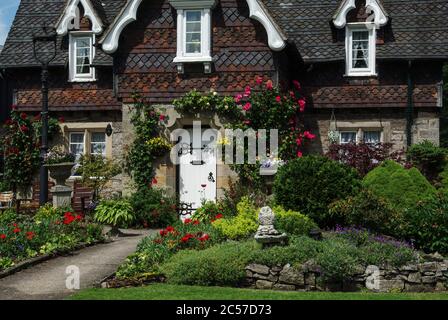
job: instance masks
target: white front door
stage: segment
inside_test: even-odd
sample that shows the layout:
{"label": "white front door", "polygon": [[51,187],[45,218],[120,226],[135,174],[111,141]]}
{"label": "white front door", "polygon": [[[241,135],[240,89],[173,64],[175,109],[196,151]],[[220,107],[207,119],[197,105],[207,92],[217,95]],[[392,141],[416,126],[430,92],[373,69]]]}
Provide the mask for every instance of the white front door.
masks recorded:
{"label": "white front door", "polygon": [[199,129],[196,135],[193,135],[193,129],[189,129],[189,139],[182,140],[182,152],[180,156],[179,173],[179,194],[181,203],[191,204],[193,210],[199,208],[204,201],[216,201],[216,172],[217,168],[216,153],[216,146],[217,134],[214,130],[208,129],[203,130],[199,135]]}

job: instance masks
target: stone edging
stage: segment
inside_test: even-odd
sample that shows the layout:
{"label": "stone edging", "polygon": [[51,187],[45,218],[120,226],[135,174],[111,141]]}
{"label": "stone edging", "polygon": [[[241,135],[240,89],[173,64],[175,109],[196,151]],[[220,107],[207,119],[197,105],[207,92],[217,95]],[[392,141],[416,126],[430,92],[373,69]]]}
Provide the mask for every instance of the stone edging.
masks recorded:
{"label": "stone edging", "polygon": [[58,250],[52,253],[46,254],[22,261],[18,263],[12,267],[0,272],[0,279],[4,278],[18,272],[46,261],[50,260],[57,257],[77,251],[82,249],[100,244],[104,244],[112,241],[106,240],[102,240],[100,241],[95,241],[91,243],[87,244],[88,243],[82,243],[77,245],[71,249],[67,250]]}
{"label": "stone edging", "polygon": [[290,265],[269,267],[265,265],[255,264],[251,264],[246,267],[246,277],[244,283],[245,286],[258,289],[271,289],[293,291],[291,290],[308,291],[358,291],[364,288],[376,292],[417,292],[448,291],[448,260],[436,262],[428,262],[412,265],[408,265],[397,268],[382,268],[372,265],[366,268],[360,267],[358,271],[352,278],[342,283],[322,283],[322,274],[319,266],[317,266],[311,261],[295,268]]}

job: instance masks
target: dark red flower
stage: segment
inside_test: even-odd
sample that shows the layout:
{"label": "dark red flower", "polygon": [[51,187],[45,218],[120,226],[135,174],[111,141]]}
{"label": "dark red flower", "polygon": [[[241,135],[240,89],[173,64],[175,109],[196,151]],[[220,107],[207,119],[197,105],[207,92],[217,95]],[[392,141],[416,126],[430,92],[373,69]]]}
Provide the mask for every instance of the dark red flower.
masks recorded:
{"label": "dark red flower", "polygon": [[199,225],[200,223],[200,221],[198,220],[194,220],[193,223],[193,225]]}
{"label": "dark red flower", "polygon": [[166,118],[166,116],[162,114],[159,116],[159,120],[162,122],[164,122]]}
{"label": "dark red flower", "polygon": [[26,120],[27,118],[27,114],[23,112],[20,114],[21,119]]}
{"label": "dark red flower", "polygon": [[11,104],[11,109],[13,110],[17,110],[17,105],[13,104],[12,106]]}
{"label": "dark red flower", "polygon": [[184,224],[189,224],[193,221],[189,218],[188,218],[184,220]]}
{"label": "dark red flower", "polygon": [[34,232],[28,232],[27,231],[26,236],[28,240],[32,240],[33,239],[35,235]]}
{"label": "dark red flower", "polygon": [[215,216],[215,220],[222,219],[223,217],[223,215],[221,214],[219,214]]}
{"label": "dark red flower", "polygon": [[0,234],[0,239],[4,240],[5,238],[6,240],[6,235],[4,234]]}
{"label": "dark red flower", "polygon": [[18,233],[22,230],[20,228],[16,227],[13,231],[13,233]]}
{"label": "dark red flower", "polygon": [[25,125],[23,125],[20,127],[21,131],[25,132],[29,131],[29,128]]}
{"label": "dark red flower", "polygon": [[61,123],[64,123],[65,121],[66,120],[62,117],[59,117],[58,121]]}

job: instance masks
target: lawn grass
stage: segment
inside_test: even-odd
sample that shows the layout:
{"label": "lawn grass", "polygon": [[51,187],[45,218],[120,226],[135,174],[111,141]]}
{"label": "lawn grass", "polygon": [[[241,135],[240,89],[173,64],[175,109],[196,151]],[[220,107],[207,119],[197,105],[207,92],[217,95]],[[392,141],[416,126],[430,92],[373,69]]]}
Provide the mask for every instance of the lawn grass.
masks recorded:
{"label": "lawn grass", "polygon": [[108,289],[87,289],[71,296],[69,299],[78,300],[448,300],[448,293],[374,293],[360,292],[356,293],[328,292],[291,292],[243,289],[222,287],[210,287],[188,286],[160,284],[154,284],[150,286],[130,288]]}

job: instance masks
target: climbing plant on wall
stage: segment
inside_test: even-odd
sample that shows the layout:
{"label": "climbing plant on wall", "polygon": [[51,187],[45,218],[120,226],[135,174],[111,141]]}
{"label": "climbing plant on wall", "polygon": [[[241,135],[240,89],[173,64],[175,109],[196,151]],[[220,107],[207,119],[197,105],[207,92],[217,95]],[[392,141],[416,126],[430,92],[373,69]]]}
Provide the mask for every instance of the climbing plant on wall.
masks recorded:
{"label": "climbing plant on wall", "polygon": [[166,116],[159,111],[153,106],[144,101],[140,96],[134,94],[134,104],[131,110],[131,122],[134,127],[134,131],[135,135],[134,140],[129,147],[126,157],[126,167],[133,179],[138,189],[152,186],[154,177],[154,171],[153,164],[155,160],[168,152],[171,148],[171,144],[165,139],[160,136],[164,124],[167,120]]}
{"label": "climbing plant on wall", "polygon": [[[34,117],[19,111],[13,105],[10,118],[6,120],[4,125],[5,133],[1,147],[1,151],[4,157],[4,169],[3,184],[7,185],[9,189],[15,191],[26,188],[30,186],[34,175],[40,166],[40,141],[42,124],[40,114]],[[57,119],[49,118],[49,129],[48,133],[50,139],[54,136],[59,133],[60,129]]]}

